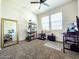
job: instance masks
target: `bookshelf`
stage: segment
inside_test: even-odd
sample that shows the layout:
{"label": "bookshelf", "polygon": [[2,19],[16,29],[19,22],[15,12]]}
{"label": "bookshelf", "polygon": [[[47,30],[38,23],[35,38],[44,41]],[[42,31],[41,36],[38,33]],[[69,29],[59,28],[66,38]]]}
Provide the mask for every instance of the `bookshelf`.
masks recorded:
{"label": "bookshelf", "polygon": [[28,27],[27,36],[28,36],[30,41],[36,39],[37,38],[37,34],[36,25],[35,23],[31,22],[31,20],[29,20]]}

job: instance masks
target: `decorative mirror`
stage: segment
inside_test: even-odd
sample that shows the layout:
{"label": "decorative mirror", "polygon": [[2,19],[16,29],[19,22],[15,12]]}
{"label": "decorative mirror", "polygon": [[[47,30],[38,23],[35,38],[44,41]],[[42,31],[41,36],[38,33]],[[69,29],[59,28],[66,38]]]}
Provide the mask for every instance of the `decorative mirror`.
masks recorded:
{"label": "decorative mirror", "polygon": [[18,43],[18,28],[17,21],[15,20],[13,20],[2,18],[1,21],[2,24],[1,25],[2,29],[1,27],[2,31],[1,29],[2,34],[1,32],[2,36],[0,37],[2,37],[1,42],[1,46],[2,48],[13,45]]}

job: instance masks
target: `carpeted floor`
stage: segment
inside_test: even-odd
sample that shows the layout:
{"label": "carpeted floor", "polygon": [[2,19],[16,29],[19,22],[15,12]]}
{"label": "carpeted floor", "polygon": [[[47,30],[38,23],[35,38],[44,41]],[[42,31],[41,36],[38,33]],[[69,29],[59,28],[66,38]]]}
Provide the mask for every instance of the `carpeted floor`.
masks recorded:
{"label": "carpeted floor", "polygon": [[72,52],[70,51],[66,51],[68,52],[64,54],[62,51],[55,50],[55,49],[44,46],[44,45],[47,41],[38,40],[34,40],[30,42],[23,41],[16,45],[15,45],[5,48],[4,49],[0,51],[0,59],[79,59],[79,53]]}

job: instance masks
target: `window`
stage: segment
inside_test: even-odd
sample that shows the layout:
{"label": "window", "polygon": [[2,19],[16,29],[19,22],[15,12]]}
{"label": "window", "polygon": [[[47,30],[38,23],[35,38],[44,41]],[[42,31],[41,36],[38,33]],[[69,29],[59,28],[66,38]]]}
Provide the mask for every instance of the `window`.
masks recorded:
{"label": "window", "polygon": [[63,28],[63,24],[62,20],[63,22],[62,17],[62,12],[58,12],[58,13],[53,14],[49,16],[46,16],[42,18],[42,29],[45,30],[49,30],[49,28],[52,30],[62,30]]}
{"label": "window", "polygon": [[51,19],[50,17],[51,21],[51,29],[54,30],[62,30],[63,25],[62,27],[63,23],[62,25],[62,12],[60,12],[52,15],[51,14]]}
{"label": "window", "polygon": [[42,26],[43,30],[49,30],[49,16],[45,16],[47,17],[43,17],[42,20]]}

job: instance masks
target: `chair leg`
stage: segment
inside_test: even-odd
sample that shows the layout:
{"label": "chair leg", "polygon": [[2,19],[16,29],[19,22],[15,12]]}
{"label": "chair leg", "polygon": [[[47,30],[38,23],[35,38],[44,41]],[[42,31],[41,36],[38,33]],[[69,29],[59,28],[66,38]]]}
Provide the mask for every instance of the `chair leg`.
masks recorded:
{"label": "chair leg", "polygon": [[65,53],[65,44],[64,35],[63,38],[63,53]]}
{"label": "chair leg", "polygon": [[65,48],[63,48],[63,53],[65,53]]}

